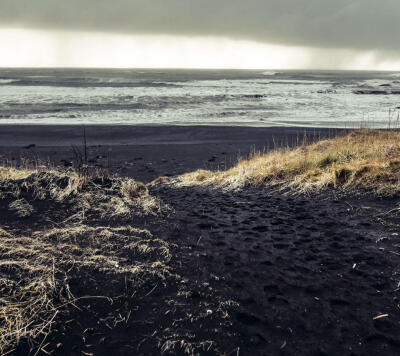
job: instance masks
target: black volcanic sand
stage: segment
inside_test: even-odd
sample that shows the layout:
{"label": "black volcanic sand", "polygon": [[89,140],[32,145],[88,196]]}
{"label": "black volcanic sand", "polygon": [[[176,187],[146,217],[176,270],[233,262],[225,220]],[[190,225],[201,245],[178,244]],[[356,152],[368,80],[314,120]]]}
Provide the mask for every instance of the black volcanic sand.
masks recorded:
{"label": "black volcanic sand", "polygon": [[[371,213],[361,214],[357,207],[370,207],[374,213],[394,202],[356,201],[335,200],[316,197],[309,199],[280,194],[270,189],[247,189],[239,193],[224,193],[198,188],[177,188],[165,186],[159,186],[152,189],[152,193],[157,195],[175,209],[174,221],[179,231],[179,243],[190,245],[196,253],[197,261],[193,261],[192,257],[184,261],[186,267],[205,279],[212,274],[223,277],[220,288],[228,286],[230,298],[239,302],[240,306],[235,316],[234,328],[239,335],[240,355],[400,355],[399,265],[400,261],[400,230],[393,220],[390,227],[385,226],[373,218]],[[385,314],[389,316],[373,320]]]}
{"label": "black volcanic sand", "polygon": [[[247,189],[233,194],[201,188],[178,188],[167,185],[150,186],[150,193],[159,197],[175,211],[169,218],[158,218],[151,221],[135,221],[134,226],[149,228],[156,235],[179,246],[179,272],[193,288],[193,292],[187,299],[179,300],[187,314],[201,300],[211,304],[216,295],[239,302],[239,306],[231,311],[233,323],[230,327],[218,324],[218,319],[203,324],[184,325],[190,333],[198,333],[205,340],[209,334],[227,355],[400,355],[400,295],[399,291],[400,237],[399,221],[376,218],[378,211],[389,210],[395,207],[396,201],[360,200],[347,198],[334,199],[326,194],[309,198],[280,193],[271,188]],[[112,151],[112,166],[119,172],[147,182],[160,175],[181,173],[200,168],[218,168],[211,165],[227,162],[225,166],[234,164],[240,148],[242,156],[251,152],[253,144],[260,149],[273,146],[276,142],[294,144],[305,129],[252,128],[170,127],[99,128],[87,127],[90,158]],[[168,291],[151,290],[139,317],[112,330],[99,325],[97,319],[76,311],[55,334],[47,339],[55,355],[79,354],[78,349],[97,355],[154,355],[154,345],[149,345],[152,329],[143,319],[165,328],[170,323],[180,322],[167,313]],[[79,144],[81,128],[33,127],[31,136],[28,127],[3,127],[1,154],[18,157],[19,153],[49,157],[55,163],[72,160],[69,144]],[[317,138],[332,136],[330,130],[310,130],[308,135]],[[110,307],[99,303],[95,314],[105,320]],[[116,133],[127,132],[126,146]],[[98,164],[106,165],[107,158],[96,158]],[[64,346],[60,350],[55,347],[60,340]],[[71,142],[72,132],[76,132],[76,141]],[[144,345],[137,347],[138,340],[145,340]],[[112,289],[110,281],[100,281]],[[216,354],[205,350],[201,355]],[[31,144],[37,147],[20,148]]]}
{"label": "black volcanic sand", "polygon": [[[125,176],[129,176],[144,182],[149,182],[160,176],[172,176],[199,169],[226,169],[236,164],[239,156],[244,157],[255,151],[263,151],[274,147],[292,146],[306,138],[308,142],[335,136],[344,131],[339,129],[308,128],[250,127],[195,126],[87,126],[85,130],[89,165]],[[76,158],[72,146],[77,147],[83,154],[83,126],[0,125],[0,162],[15,163],[22,157],[47,161],[55,165],[67,166],[74,165]]]}

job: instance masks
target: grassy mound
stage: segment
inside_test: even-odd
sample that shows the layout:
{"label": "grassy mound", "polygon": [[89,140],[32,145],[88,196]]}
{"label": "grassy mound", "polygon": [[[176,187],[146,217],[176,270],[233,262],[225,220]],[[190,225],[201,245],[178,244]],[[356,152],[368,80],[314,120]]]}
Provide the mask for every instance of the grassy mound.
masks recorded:
{"label": "grassy mound", "polygon": [[[211,330],[230,322],[227,311],[233,303],[218,297],[201,285],[197,288],[191,281],[181,275],[177,258],[182,252],[179,246],[156,235],[150,228],[163,225],[171,210],[160,201],[149,194],[145,185],[126,178],[99,176],[83,176],[73,171],[40,170],[35,171],[0,167],[0,354],[69,354],[73,352],[81,354],[125,354],[129,352],[136,354],[183,353],[194,355],[204,349],[218,351],[218,346],[208,330],[196,335],[195,330],[202,331],[209,322]],[[187,299],[194,294],[200,296],[190,304]],[[117,335],[118,344],[111,342]],[[202,294],[207,295],[205,304]]]}
{"label": "grassy mound", "polygon": [[229,189],[239,189],[245,186],[260,186],[266,184],[283,184],[302,192],[313,190],[318,190],[331,186],[349,189],[361,187],[374,190],[378,193],[392,195],[400,192],[400,131],[383,131],[363,129],[349,133],[343,136],[323,141],[310,145],[305,145],[292,149],[287,148],[273,151],[266,154],[255,154],[250,159],[241,161],[232,169],[221,172],[214,172],[201,170],[178,177],[176,183],[182,185],[206,185],[222,187]]}
{"label": "grassy mound", "polygon": [[34,171],[9,168],[0,168],[0,208],[2,212],[2,225],[8,228],[0,228],[0,289],[2,297],[0,307],[0,351],[4,352],[17,345],[21,339],[34,340],[48,332],[61,307],[75,303],[77,299],[73,294],[70,287],[71,280],[95,270],[101,274],[126,275],[136,282],[135,288],[139,288],[150,281],[155,279],[164,280],[169,273],[169,269],[165,264],[172,257],[167,243],[153,237],[149,231],[137,229],[125,224],[123,227],[97,226],[99,222],[110,225],[113,221],[126,222],[136,216],[161,214],[162,208],[161,203],[149,195],[145,186],[132,180],[106,177],[85,177],[73,172],[61,172],[54,170]]}
{"label": "grassy mound", "polygon": [[74,171],[65,172],[53,170],[32,171],[1,167],[0,172],[0,197],[3,203],[8,201],[10,209],[15,211],[21,217],[35,215],[35,204],[42,217],[44,208],[48,214],[57,213],[61,216],[66,215],[69,219],[81,222],[93,218],[110,220],[114,219],[129,218],[133,216],[150,215],[158,215],[162,209],[161,203],[156,199],[150,196],[145,185],[128,178],[122,179],[117,177],[99,176],[88,177],[78,174]]}
{"label": "grassy mound", "polygon": [[2,253],[0,264],[0,289],[2,297],[0,308],[0,350],[4,353],[24,339],[34,340],[42,338],[49,332],[56,317],[63,307],[77,303],[81,299],[104,298],[112,302],[112,297],[104,293],[97,284],[91,282],[91,294],[75,296],[70,286],[72,282],[86,284],[85,279],[94,271],[106,281],[111,274],[116,279],[124,274],[135,289],[140,289],[149,284],[163,281],[170,276],[170,268],[165,264],[171,256],[168,244],[152,237],[148,231],[141,231],[128,226],[123,228],[114,229],[106,227],[94,228],[82,225],[71,229],[53,229],[49,231],[37,231],[29,236],[14,235],[1,228],[0,233],[0,249]]}

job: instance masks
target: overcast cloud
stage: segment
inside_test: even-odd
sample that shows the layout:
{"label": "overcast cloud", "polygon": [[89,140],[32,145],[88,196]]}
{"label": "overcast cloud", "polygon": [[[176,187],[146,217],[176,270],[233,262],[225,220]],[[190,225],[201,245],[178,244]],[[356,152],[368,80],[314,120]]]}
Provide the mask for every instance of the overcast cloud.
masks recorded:
{"label": "overcast cloud", "polygon": [[0,26],[7,27],[50,29],[83,30],[137,34],[208,35],[253,40],[286,45],[343,48],[370,50],[396,51],[400,49],[398,37],[400,33],[400,0],[395,0],[0,0]]}

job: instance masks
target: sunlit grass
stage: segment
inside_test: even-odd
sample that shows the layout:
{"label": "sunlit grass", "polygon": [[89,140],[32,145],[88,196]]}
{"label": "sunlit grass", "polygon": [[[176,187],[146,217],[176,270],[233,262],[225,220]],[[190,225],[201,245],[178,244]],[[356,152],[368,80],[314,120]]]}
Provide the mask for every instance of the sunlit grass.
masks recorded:
{"label": "sunlit grass", "polygon": [[400,131],[384,131],[365,129],[360,129],[339,137],[320,141],[310,145],[304,144],[294,149],[286,148],[273,150],[265,154],[254,153],[249,159],[239,161],[235,167],[226,171],[214,172],[201,170],[179,176],[176,184],[183,185],[206,185],[231,189],[240,189],[246,186],[260,186],[270,184],[282,184],[303,192],[322,189],[328,187],[338,187],[348,189],[361,187],[374,190],[380,194],[396,194],[400,189]]}
{"label": "sunlit grass", "polygon": [[[5,226],[0,226],[0,354],[9,353],[22,341],[33,342],[44,338],[57,320],[58,313],[67,305],[74,304],[77,299],[71,292],[68,282],[74,278],[82,278],[88,270],[104,275],[111,275],[114,280],[123,276],[136,281],[138,290],[145,281],[164,280],[169,274],[168,262],[171,258],[170,245],[164,241],[155,237],[148,231],[135,228],[130,225],[132,217],[137,216],[162,214],[159,200],[150,196],[145,185],[128,178],[92,175],[84,176],[73,170],[65,171],[42,167],[30,168],[0,167],[0,201],[2,205],[2,214],[9,214]],[[87,295],[78,298],[99,298],[99,296]],[[117,227],[112,227],[112,221],[118,222]],[[25,228],[34,224],[35,229]]]}

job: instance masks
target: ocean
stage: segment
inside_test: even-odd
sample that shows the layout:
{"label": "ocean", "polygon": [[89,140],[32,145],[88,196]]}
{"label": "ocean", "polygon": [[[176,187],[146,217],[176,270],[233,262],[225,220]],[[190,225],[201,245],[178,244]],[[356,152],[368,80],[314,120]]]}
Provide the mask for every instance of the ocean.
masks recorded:
{"label": "ocean", "polygon": [[400,73],[390,72],[322,71],[215,70],[95,69],[0,69],[0,124],[87,124],[136,125],[140,124],[191,125],[279,126],[289,126],[350,128],[363,126],[387,128],[399,126],[400,100]]}

